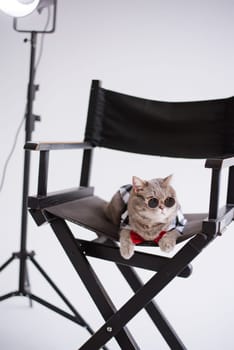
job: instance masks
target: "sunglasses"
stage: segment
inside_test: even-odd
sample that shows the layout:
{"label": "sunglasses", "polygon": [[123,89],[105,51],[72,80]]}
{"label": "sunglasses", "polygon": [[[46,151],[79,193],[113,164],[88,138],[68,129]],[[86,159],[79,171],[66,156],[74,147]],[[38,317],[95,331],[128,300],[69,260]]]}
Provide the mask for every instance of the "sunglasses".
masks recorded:
{"label": "sunglasses", "polygon": [[[157,198],[153,197],[154,198],[149,199],[147,202],[148,207],[151,208],[156,208],[159,204],[159,200]],[[163,202],[166,207],[169,208],[173,207],[175,204],[175,199],[172,197],[168,197],[163,201],[165,202]]]}

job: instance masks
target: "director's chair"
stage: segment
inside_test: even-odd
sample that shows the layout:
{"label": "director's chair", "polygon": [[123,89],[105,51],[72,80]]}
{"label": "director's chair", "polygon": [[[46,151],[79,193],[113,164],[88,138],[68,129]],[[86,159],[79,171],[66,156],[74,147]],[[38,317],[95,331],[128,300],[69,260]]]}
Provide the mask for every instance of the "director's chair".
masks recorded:
{"label": "director's chair", "polygon": [[[102,327],[93,334],[85,344],[81,345],[79,349],[85,350],[106,348],[105,344],[114,337],[122,350],[140,349],[126,325],[140,310],[145,309],[151,319],[171,349],[187,349],[153,299],[161,291],[176,277],[189,277],[192,271],[191,261],[202,252],[205,247],[226,229],[233,219],[234,209],[234,140],[234,97],[221,99],[189,102],[165,102],[149,100],[128,95],[102,88],[99,81],[92,81],[84,141],[80,143],[38,143],[30,142],[25,145],[26,152],[33,151],[40,152],[38,187],[37,195],[28,197],[28,207],[37,225],[48,222],[105,321]],[[118,227],[106,219],[104,212],[105,201],[94,194],[94,188],[89,185],[92,159],[96,146],[120,151],[140,154],[181,158],[207,159],[204,167],[212,169],[209,210],[207,214],[185,214],[187,221],[183,234],[179,237],[178,242],[184,241],[171,258],[147,252],[147,248],[143,251],[136,251],[131,259],[125,260],[120,256],[118,244]],[[84,152],[79,187],[55,193],[47,193],[49,155],[52,150],[78,149]],[[134,292],[133,296],[118,310],[117,310],[91,265],[88,256],[114,262]],[[229,168],[226,205],[220,209],[219,200],[221,173],[224,168]],[[70,228],[69,221],[83,227],[97,234],[96,240],[76,238]],[[138,267],[157,272],[144,285],[132,267]],[[147,242],[147,244],[151,246],[154,242]]]}

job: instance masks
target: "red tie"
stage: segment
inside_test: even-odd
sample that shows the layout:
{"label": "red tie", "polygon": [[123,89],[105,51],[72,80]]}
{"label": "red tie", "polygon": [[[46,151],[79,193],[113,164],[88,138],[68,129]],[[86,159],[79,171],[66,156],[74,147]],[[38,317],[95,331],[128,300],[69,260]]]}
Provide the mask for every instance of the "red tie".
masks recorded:
{"label": "red tie", "polygon": [[[141,243],[145,241],[140,235],[132,230],[130,231],[130,235],[132,242],[132,243],[136,244],[136,245]],[[157,244],[162,237],[163,237],[166,232],[167,231],[161,231],[159,234],[153,241]]]}

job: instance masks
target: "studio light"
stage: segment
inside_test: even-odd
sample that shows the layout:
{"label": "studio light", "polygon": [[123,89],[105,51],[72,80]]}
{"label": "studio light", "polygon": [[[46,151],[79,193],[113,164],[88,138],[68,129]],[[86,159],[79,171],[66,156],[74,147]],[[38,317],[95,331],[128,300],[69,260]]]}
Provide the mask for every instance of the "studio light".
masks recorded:
{"label": "studio light", "polygon": [[9,15],[13,17],[22,17],[28,15],[34,11],[38,5],[40,0],[0,0],[0,10]]}
{"label": "studio light", "polygon": [[42,9],[51,5],[53,5],[54,1],[52,0],[0,0],[0,10],[9,15],[13,17],[22,17],[26,16],[30,14],[36,9],[39,13],[43,10]]}

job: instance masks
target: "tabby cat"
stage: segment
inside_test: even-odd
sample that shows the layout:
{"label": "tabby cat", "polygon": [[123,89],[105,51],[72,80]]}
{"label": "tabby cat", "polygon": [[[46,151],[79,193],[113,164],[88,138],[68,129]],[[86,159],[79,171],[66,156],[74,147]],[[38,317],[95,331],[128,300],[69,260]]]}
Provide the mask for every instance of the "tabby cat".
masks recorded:
{"label": "tabby cat", "polygon": [[158,178],[147,181],[135,176],[132,179],[132,185],[125,185],[115,194],[107,205],[105,209],[106,216],[115,224],[120,226],[120,252],[122,257],[126,259],[130,259],[134,253],[134,245],[142,241],[156,241],[163,252],[170,252],[176,244],[176,240],[181,233],[186,222],[180,209],[175,190],[171,185],[172,174],[165,178]]}

